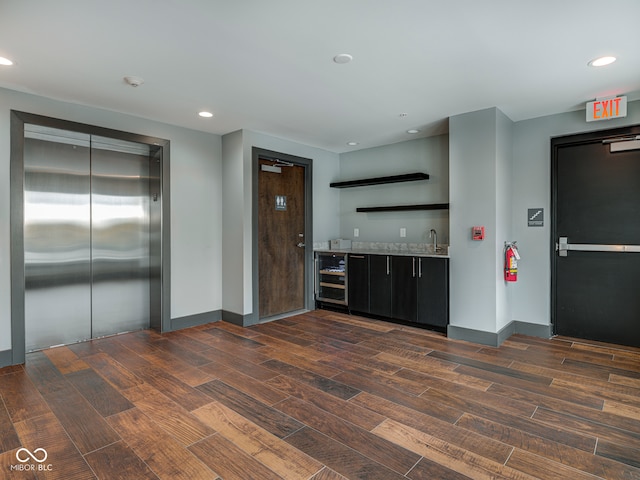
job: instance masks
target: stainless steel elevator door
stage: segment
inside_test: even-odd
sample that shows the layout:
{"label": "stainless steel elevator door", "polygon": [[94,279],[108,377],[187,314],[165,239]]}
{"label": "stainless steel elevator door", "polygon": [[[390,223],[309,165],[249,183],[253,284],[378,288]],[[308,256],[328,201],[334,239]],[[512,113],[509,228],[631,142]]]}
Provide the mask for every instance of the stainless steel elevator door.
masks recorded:
{"label": "stainless steel elevator door", "polygon": [[150,327],[150,265],[158,265],[159,259],[150,257],[150,236],[157,236],[159,225],[150,226],[149,182],[157,190],[160,177],[150,179],[149,170],[150,153],[147,145],[86,135],[32,125],[25,125],[24,182],[25,312],[26,351]]}
{"label": "stainless steel elevator door", "polygon": [[149,150],[148,146],[92,136],[91,158],[92,268],[92,337],[97,337],[149,327],[150,306],[149,198]]}
{"label": "stainless steel elevator door", "polygon": [[91,338],[90,244],[90,159],[89,136],[63,131],[52,132],[42,129],[32,132],[25,129],[24,158],[24,237],[25,279],[25,324],[26,350],[30,351]]}

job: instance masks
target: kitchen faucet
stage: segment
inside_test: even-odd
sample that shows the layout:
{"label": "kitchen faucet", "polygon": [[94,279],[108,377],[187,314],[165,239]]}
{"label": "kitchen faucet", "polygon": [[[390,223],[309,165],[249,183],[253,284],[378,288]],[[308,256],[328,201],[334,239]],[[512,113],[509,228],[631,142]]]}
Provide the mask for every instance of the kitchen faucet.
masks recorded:
{"label": "kitchen faucet", "polygon": [[434,254],[437,253],[437,233],[435,229],[431,229],[430,232],[430,238],[434,239],[433,240],[433,252]]}

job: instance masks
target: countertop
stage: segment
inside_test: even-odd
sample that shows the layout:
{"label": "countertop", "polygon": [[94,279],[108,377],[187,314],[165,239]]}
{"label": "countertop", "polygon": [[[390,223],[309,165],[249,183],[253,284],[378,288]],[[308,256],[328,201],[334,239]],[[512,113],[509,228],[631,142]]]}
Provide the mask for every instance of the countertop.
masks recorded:
{"label": "countertop", "polygon": [[432,244],[376,244],[374,245],[353,245],[352,248],[332,249],[325,247],[314,248],[314,252],[329,253],[360,254],[390,255],[403,256],[429,257],[442,258],[450,258],[448,245],[438,246],[437,253],[434,253]]}

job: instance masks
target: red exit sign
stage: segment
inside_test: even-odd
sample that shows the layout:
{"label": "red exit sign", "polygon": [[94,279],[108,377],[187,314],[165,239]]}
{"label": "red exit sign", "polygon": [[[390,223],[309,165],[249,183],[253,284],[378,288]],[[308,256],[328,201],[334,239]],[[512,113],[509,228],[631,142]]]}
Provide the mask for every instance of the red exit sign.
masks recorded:
{"label": "red exit sign", "polygon": [[620,97],[616,97],[597,100],[586,104],[586,122],[605,120],[617,118],[626,117],[627,113],[627,96],[622,96]]}

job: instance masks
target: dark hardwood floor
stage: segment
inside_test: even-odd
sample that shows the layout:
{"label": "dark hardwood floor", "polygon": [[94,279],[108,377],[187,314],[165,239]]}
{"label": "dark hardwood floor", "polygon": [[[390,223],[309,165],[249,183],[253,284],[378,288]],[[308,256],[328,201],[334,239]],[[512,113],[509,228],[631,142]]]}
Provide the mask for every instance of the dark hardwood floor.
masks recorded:
{"label": "dark hardwood floor", "polygon": [[0,478],[17,479],[269,479],[502,479],[640,479],[640,349],[562,338],[548,340],[515,335],[497,349],[449,339],[433,332],[326,311],[316,311],[248,328],[220,322],[163,335],[147,330],[29,354],[25,365],[0,369]]}

